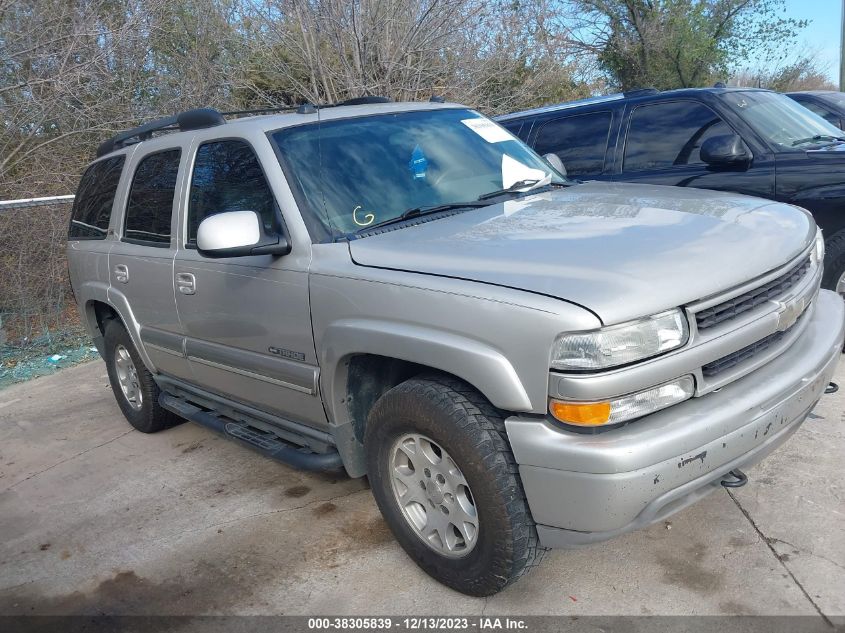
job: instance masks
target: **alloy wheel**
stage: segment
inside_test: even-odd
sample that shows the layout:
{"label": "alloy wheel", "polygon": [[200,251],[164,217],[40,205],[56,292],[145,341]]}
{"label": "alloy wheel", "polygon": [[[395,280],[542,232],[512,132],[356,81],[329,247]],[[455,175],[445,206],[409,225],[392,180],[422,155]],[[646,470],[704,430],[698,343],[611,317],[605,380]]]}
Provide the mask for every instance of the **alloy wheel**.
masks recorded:
{"label": "alloy wheel", "polygon": [[471,490],[461,470],[452,458],[442,447],[426,436],[419,434],[406,434],[399,438],[390,452],[390,475],[392,491],[405,519],[419,538],[439,554],[452,558],[458,558],[468,555],[477,543],[479,528],[479,517]]}

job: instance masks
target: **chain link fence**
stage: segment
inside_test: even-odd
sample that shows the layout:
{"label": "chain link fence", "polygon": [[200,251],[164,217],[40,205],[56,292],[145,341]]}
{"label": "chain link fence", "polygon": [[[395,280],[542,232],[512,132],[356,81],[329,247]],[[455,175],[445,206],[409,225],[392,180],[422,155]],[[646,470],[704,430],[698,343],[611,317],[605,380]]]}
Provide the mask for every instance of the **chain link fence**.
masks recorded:
{"label": "chain link fence", "polygon": [[50,372],[63,365],[93,357],[87,336],[80,324],[70,291],[65,253],[67,228],[74,195],[0,201],[0,386]]}

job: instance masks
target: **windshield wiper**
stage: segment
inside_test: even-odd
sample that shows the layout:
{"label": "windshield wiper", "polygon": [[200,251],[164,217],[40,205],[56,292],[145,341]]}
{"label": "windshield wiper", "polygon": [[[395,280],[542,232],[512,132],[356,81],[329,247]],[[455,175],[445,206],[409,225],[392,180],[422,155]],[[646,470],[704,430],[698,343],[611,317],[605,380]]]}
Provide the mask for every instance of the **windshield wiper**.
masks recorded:
{"label": "windshield wiper", "polygon": [[815,136],[802,139],[798,139],[790,144],[794,147],[802,144],[821,141],[838,141],[842,142],[845,141],[845,137],[826,135],[815,135]]}
{"label": "windshield wiper", "polygon": [[439,212],[467,208],[478,208],[490,205],[476,201],[468,202],[456,202],[424,207],[416,207],[408,209],[398,216],[364,227],[356,232],[364,233],[374,229],[402,222],[411,218],[416,217],[433,214]]}
{"label": "windshield wiper", "polygon": [[526,193],[536,188],[547,186],[568,186],[568,184],[550,181],[552,177],[548,176],[542,179],[526,179],[518,181],[508,187],[483,194],[477,200],[485,200],[510,193]]}

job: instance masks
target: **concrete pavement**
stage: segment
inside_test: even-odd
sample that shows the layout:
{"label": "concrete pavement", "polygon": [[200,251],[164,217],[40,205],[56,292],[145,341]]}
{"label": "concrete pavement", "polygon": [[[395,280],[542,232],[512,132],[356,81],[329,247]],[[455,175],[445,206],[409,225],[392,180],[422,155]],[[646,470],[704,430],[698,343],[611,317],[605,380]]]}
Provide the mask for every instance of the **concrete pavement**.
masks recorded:
{"label": "concrete pavement", "polygon": [[[550,552],[542,566],[502,593],[489,599],[471,599],[441,586],[419,571],[393,540],[364,482],[299,472],[266,459],[191,423],[151,436],[132,431],[114,402],[102,361],[96,361],[0,391],[0,614],[296,614],[587,615],[694,614],[845,615],[845,390],[824,397],[811,418],[787,444],[750,472],[750,484],[731,493],[719,491],[664,523],[584,550]],[[845,386],[845,364],[838,371],[838,381]]]}

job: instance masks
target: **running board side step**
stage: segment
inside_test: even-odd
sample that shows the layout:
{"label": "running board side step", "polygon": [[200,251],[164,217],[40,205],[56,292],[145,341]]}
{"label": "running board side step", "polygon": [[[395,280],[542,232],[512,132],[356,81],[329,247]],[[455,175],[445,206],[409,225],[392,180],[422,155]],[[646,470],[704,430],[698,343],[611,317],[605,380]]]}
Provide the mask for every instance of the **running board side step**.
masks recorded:
{"label": "running board side step", "polygon": [[224,418],[212,412],[206,411],[178,397],[162,391],[159,396],[159,403],[161,407],[181,417],[199,424],[251,448],[269,458],[299,469],[311,471],[337,471],[343,468],[341,457],[335,449],[325,453],[316,453],[296,447],[273,434],[250,426],[245,423]]}

